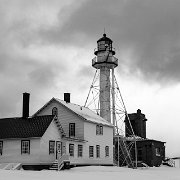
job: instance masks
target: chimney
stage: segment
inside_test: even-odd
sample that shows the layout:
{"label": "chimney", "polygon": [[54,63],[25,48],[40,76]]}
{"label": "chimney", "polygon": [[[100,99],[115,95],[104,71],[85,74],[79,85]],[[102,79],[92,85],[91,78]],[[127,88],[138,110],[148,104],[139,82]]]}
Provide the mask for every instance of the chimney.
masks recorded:
{"label": "chimney", "polygon": [[141,110],[139,109],[137,110],[137,114],[141,115],[139,114],[141,114]]}
{"label": "chimney", "polygon": [[64,93],[64,101],[66,101],[66,103],[70,103],[70,93]]}
{"label": "chimney", "polygon": [[24,94],[23,92],[23,106],[22,117],[24,118],[28,118],[29,116],[29,102],[30,94],[25,92]]}

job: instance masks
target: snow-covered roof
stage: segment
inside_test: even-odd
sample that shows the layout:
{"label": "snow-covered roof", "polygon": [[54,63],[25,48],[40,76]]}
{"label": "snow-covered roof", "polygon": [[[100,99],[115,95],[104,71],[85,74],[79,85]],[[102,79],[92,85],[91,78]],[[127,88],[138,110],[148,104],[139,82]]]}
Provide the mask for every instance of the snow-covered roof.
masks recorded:
{"label": "snow-covered roof", "polygon": [[137,135],[133,136],[134,135],[127,137],[126,137],[122,135],[117,135],[114,137],[119,137],[119,138],[124,140],[127,141],[136,141],[134,140],[139,141],[153,141],[165,143],[167,142],[164,142],[152,139],[140,137],[141,136],[135,136]]}
{"label": "snow-covered roof", "polygon": [[59,102],[65,106],[69,109],[71,110],[80,116],[84,118],[82,119],[84,119],[91,122],[105,125],[109,126],[113,126],[112,124],[103,118],[98,115],[94,112],[88,108],[83,106],[78,105],[73,103],[68,103],[65,101],[55,98],[55,100]]}

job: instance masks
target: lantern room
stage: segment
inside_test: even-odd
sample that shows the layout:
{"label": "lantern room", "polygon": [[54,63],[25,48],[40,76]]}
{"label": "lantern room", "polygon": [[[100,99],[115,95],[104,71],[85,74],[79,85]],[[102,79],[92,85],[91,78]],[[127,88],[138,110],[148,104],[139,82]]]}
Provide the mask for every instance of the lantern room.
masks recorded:
{"label": "lantern room", "polygon": [[96,56],[98,52],[109,50],[107,51],[112,52],[112,55],[115,55],[115,52],[113,47],[112,46],[112,42],[113,42],[110,38],[106,37],[106,34],[104,33],[102,38],[100,38],[97,42],[97,48],[94,53]]}

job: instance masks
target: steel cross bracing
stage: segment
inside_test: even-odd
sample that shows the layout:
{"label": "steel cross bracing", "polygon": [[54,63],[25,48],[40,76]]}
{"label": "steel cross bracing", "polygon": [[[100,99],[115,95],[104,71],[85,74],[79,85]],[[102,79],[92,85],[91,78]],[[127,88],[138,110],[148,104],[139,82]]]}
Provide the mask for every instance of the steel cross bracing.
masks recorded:
{"label": "steel cross bracing", "polygon": [[[114,137],[119,137],[117,136],[125,137],[125,125],[124,121],[126,116],[128,120],[130,125],[131,131],[135,138],[134,132],[130,122],[123,98],[115,76],[114,73],[114,69],[112,69],[110,74],[111,74],[110,80],[111,88],[110,87],[111,95],[111,102],[110,106],[111,116],[111,122],[114,126]],[[97,68],[95,74],[86,99],[85,104],[84,106],[94,111],[99,115],[100,115],[100,106],[99,97],[100,91],[99,80],[100,72]],[[133,148],[129,148],[129,147],[126,143],[126,142],[125,138],[118,138],[120,142],[119,141],[119,145],[122,153],[117,156],[123,156],[124,160],[129,167],[134,167],[133,164],[130,153],[128,152]],[[133,145],[134,143],[135,147],[135,167],[137,167],[137,152],[136,141],[134,137]]]}

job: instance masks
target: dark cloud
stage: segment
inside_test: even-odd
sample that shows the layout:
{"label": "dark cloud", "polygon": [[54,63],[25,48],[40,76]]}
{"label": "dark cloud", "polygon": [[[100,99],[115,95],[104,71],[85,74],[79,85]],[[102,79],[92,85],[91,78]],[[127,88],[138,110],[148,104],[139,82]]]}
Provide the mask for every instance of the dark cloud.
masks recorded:
{"label": "dark cloud", "polygon": [[[136,74],[140,72],[143,78],[147,81],[148,79],[161,82],[180,81],[180,71],[178,71],[178,67],[180,67],[180,48],[180,0],[158,0],[154,1],[146,0],[114,0],[112,1],[102,0],[96,1],[88,1],[82,4],[71,16],[64,24],[63,28],[57,27],[41,31],[41,36],[47,43],[59,43],[77,46],[85,46],[89,43],[96,43],[96,40],[100,37],[105,26],[107,34],[114,41],[114,45],[117,49],[117,56],[121,57],[120,53],[129,49],[134,53],[131,56],[131,61],[126,62],[126,59],[119,59],[120,63],[123,63],[128,70],[132,75]],[[63,21],[60,17],[58,21]],[[118,70],[122,70],[121,65]],[[66,11],[69,11],[66,6]]]}
{"label": "dark cloud", "polygon": [[[24,57],[20,56],[14,58],[6,54],[6,55],[0,54],[0,80],[1,84],[0,95],[0,116],[2,117],[17,116],[21,115],[22,103],[22,93],[27,92],[31,93],[33,97],[31,103],[32,105],[36,99],[41,98],[49,91],[54,87],[57,82],[57,78],[63,74],[66,69],[61,63],[51,63],[54,61],[48,61],[48,63],[38,61],[27,56]],[[32,106],[32,111],[36,111],[38,109]],[[61,71],[58,70],[61,69]]]}

